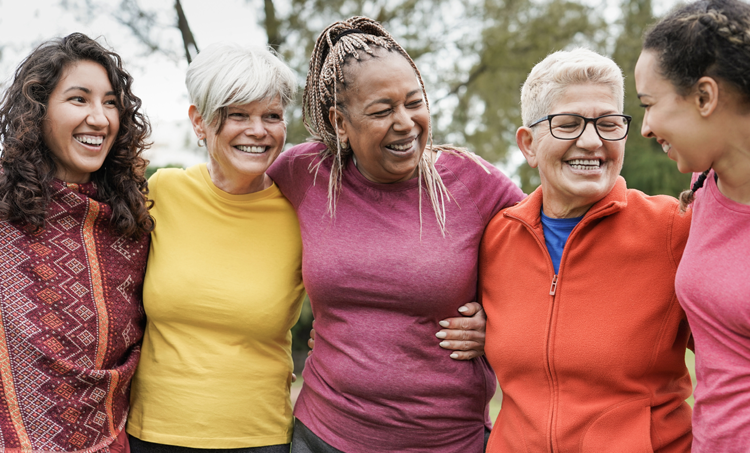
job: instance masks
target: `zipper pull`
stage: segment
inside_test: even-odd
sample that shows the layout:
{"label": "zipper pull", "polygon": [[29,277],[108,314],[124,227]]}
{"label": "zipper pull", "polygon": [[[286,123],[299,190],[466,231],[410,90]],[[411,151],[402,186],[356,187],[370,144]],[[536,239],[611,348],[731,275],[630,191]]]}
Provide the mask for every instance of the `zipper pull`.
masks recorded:
{"label": "zipper pull", "polygon": [[554,296],[556,292],[556,289],[558,277],[556,273],[553,278],[549,294],[550,295]]}

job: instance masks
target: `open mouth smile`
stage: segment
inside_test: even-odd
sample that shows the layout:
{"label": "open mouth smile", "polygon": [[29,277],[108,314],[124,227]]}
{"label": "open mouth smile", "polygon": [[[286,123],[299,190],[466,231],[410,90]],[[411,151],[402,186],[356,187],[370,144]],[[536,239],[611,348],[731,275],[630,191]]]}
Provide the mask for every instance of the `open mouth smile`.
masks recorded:
{"label": "open mouth smile", "polygon": [[73,138],[80,143],[89,147],[93,147],[97,148],[102,146],[105,136],[85,135],[74,135]]}
{"label": "open mouth smile", "polygon": [[242,152],[249,154],[262,154],[266,152],[269,148],[270,147],[264,146],[254,146],[236,145],[238,146],[234,146],[234,148]]}
{"label": "open mouth smile", "polygon": [[566,162],[572,169],[579,170],[597,170],[601,168],[602,162],[598,159],[574,159]]}
{"label": "open mouth smile", "polygon": [[405,153],[417,148],[416,147],[416,142],[418,138],[417,136],[411,140],[405,143],[399,143],[401,144],[395,143],[384,146],[391,151],[398,153]]}

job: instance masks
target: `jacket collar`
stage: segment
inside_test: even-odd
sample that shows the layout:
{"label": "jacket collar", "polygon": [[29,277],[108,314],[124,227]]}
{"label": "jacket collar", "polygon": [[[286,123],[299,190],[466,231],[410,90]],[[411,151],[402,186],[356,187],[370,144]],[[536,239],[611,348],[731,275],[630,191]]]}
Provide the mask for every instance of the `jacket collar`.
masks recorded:
{"label": "jacket collar", "polygon": [[[622,176],[618,177],[613,188],[605,197],[594,204],[586,213],[580,223],[587,223],[592,220],[613,214],[623,209],[627,206],[627,188],[625,180]],[[541,211],[543,199],[542,187],[540,186],[525,199],[516,205],[503,211],[505,217],[518,219],[528,224],[534,228],[540,227],[541,223]]]}

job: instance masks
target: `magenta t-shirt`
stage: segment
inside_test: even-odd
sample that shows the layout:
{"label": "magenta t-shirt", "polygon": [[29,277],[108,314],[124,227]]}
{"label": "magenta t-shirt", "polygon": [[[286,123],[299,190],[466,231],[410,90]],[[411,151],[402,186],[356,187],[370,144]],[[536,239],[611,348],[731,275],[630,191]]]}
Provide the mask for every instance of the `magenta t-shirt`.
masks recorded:
{"label": "magenta t-shirt", "polygon": [[750,206],[735,202],[720,194],[712,171],[705,182],[704,187],[696,192],[690,234],[676,277],[676,293],[687,315],[695,343],[697,383],[693,416],[693,452],[747,452],[750,448]]}
{"label": "magenta t-shirt", "polygon": [[304,386],[295,407],[295,416],[318,436],[337,449],[352,453],[368,451],[482,452],[484,427],[489,425],[488,404],[495,391],[495,378],[484,357],[468,361],[453,361],[435,336],[441,319],[458,316],[458,307],[477,298],[477,269],[478,249],[484,228],[496,212],[521,200],[524,194],[497,169],[483,161],[489,173],[472,160],[442,152],[435,166],[455,201],[446,202],[447,235],[442,236],[424,186],[422,192],[422,231],[420,236],[418,179],[390,184],[373,183],[362,176],[350,159],[344,168],[342,190],[333,219],[326,210],[331,158],[322,162],[316,179],[314,169],[322,144],[306,142],[283,153],[268,172],[298,212],[303,244],[303,278],[315,316],[316,344],[303,372]]}

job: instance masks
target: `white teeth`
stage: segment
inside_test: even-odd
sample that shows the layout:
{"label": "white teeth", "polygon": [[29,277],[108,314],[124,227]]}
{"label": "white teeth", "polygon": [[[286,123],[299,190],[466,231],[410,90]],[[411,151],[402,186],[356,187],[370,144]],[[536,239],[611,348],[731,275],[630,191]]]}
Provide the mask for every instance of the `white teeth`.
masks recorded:
{"label": "white teeth", "polygon": [[672,147],[672,145],[668,143],[665,142],[661,145],[663,150],[666,154]]}
{"label": "white teeth", "polygon": [[600,161],[595,159],[575,159],[567,162],[572,168],[580,170],[589,170],[596,169],[600,167]]}
{"label": "white teeth", "polygon": [[237,145],[236,148],[246,153],[260,154],[266,151],[266,147],[262,146],[249,146]]}
{"label": "white teeth", "polygon": [[404,151],[411,148],[414,144],[414,141],[410,142],[410,143],[402,145],[395,145],[397,144],[387,145],[386,147],[393,150],[400,151]]}
{"label": "white teeth", "polygon": [[104,137],[100,136],[95,136],[81,135],[79,136],[74,136],[75,139],[80,142],[86,144],[97,146],[101,145],[103,143]]}

